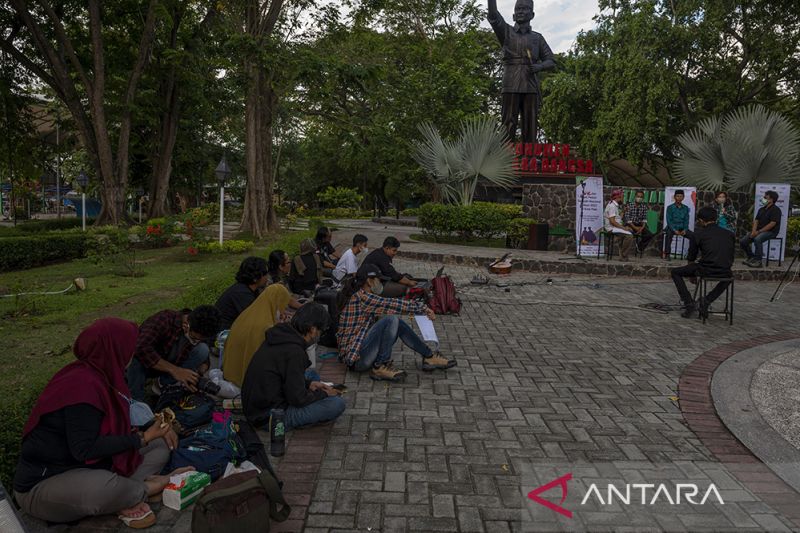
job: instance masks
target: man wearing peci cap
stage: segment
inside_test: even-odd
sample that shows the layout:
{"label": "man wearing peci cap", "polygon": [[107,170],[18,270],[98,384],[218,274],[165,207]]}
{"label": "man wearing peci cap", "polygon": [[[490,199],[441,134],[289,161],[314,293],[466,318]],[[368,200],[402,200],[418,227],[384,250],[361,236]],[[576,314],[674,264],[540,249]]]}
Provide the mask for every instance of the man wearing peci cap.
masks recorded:
{"label": "man wearing peci cap", "polygon": [[682,203],[686,195],[683,190],[679,189],[675,191],[673,198],[674,202],[667,207],[666,212],[666,221],[664,249],[662,251],[662,258],[670,258],[671,254],[673,237],[676,235],[686,238],[691,246],[693,235],[689,228],[689,215],[690,211],[688,206]]}
{"label": "man wearing peci cap", "polygon": [[629,251],[633,242],[633,238],[630,230],[624,225],[622,217],[620,214],[620,203],[623,196],[622,190],[617,189],[612,191],[610,199],[604,211],[604,228],[606,232],[619,241],[620,257],[623,261],[627,261]]}
{"label": "man wearing peci cap", "polygon": [[436,317],[433,311],[420,301],[383,297],[383,284],[380,271],[375,265],[363,264],[355,277],[345,284],[342,290],[340,303],[341,311],[337,337],[340,358],[351,370],[359,372],[369,371],[371,379],[378,380],[398,381],[406,377],[406,372],[395,368],[391,359],[392,349],[398,339],[423,357],[419,367],[425,371],[452,368],[457,362],[431,350],[406,322],[398,317],[402,314],[425,314],[432,320]]}

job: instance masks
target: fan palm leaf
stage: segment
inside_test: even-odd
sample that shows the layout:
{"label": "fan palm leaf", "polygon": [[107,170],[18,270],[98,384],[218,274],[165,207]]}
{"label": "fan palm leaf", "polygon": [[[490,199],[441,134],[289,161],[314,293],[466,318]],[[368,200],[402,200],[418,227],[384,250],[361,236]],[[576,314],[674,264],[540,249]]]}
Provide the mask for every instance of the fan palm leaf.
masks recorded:
{"label": "fan palm leaf", "polygon": [[693,129],[679,136],[678,141],[682,153],[673,166],[679,182],[712,190],[730,189],[734,190],[747,188],[757,181],[776,181],[800,184],[800,132],[785,116],[759,105],[735,109],[722,117],[703,120]]}

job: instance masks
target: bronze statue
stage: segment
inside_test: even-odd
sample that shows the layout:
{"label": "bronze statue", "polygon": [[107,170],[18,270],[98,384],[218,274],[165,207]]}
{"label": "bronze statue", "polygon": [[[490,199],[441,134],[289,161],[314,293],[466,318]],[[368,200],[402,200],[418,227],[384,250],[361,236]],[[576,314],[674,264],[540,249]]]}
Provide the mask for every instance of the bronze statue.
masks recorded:
{"label": "bronze statue", "polygon": [[531,30],[530,22],[534,17],[533,0],[517,0],[513,14],[514,26],[507,24],[497,9],[496,0],[488,0],[488,14],[487,18],[503,48],[503,60],[504,68],[502,88],[502,122],[508,133],[509,140],[515,141],[519,115],[522,115],[522,142],[536,142],[538,113],[541,105],[541,98],[537,73],[542,70],[555,68],[554,55],[541,34]]}

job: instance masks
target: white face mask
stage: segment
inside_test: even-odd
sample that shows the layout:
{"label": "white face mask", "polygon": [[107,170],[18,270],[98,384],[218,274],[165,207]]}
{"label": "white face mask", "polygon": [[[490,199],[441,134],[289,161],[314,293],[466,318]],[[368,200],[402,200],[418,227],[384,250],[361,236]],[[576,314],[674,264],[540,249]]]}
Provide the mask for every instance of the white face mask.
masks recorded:
{"label": "white face mask", "polygon": [[382,282],[379,282],[374,285],[372,285],[370,289],[373,294],[380,295],[383,293],[384,287]]}
{"label": "white face mask", "polygon": [[364,253],[368,253],[369,251],[368,247],[365,246],[362,251]]}
{"label": "white face mask", "polygon": [[760,204],[763,206],[765,206],[769,203],[768,202],[767,198],[763,198],[760,200]]}

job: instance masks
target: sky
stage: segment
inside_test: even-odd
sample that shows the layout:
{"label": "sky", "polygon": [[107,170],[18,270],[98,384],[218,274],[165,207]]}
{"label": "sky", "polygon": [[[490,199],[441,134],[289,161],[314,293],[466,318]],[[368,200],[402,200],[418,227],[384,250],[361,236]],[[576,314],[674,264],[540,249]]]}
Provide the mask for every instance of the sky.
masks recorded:
{"label": "sky", "polygon": [[[580,30],[591,30],[595,25],[592,19],[598,11],[597,0],[534,0],[535,17],[532,23],[532,28],[542,34],[554,52],[565,52],[571,48]],[[515,0],[498,0],[498,9],[508,24],[513,24],[512,17]],[[483,24],[488,28],[488,23]]]}

